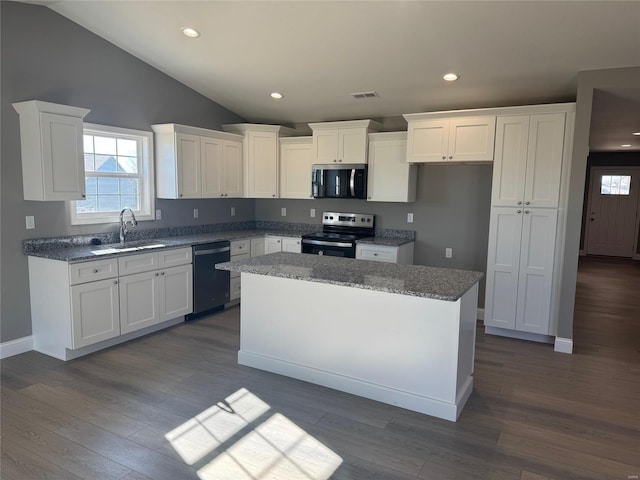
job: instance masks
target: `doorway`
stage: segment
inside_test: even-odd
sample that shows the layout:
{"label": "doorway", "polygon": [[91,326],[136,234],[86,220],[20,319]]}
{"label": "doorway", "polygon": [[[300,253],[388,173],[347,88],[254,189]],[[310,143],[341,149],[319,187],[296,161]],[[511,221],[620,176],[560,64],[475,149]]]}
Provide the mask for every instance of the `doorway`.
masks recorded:
{"label": "doorway", "polygon": [[591,168],[588,201],[585,251],[589,255],[632,258],[636,255],[638,243],[639,218],[638,213],[640,209],[640,167],[609,167],[600,166]]}

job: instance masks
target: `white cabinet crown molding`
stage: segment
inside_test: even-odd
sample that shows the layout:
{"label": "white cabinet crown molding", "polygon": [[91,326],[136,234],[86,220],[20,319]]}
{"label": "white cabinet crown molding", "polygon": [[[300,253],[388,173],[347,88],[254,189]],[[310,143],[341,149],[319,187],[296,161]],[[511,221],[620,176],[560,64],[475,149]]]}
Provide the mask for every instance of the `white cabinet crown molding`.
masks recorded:
{"label": "white cabinet crown molding", "polygon": [[426,120],[437,118],[451,118],[463,116],[467,117],[472,116],[501,115],[499,116],[545,113],[558,113],[575,112],[576,105],[574,101],[565,103],[532,105],[505,107],[497,107],[473,109],[453,110],[427,112],[411,113],[402,115],[407,121]]}
{"label": "white cabinet crown molding", "polygon": [[85,108],[66,105],[58,104],[36,100],[32,100],[30,101],[18,102],[13,104],[14,109],[20,114],[39,113],[49,113],[70,116],[83,118],[91,111]]}
{"label": "white cabinet crown molding", "polygon": [[372,120],[353,120],[349,121],[323,122],[312,123],[308,123],[309,127],[313,130],[329,129],[342,128],[367,128],[371,131],[377,131],[382,128],[382,124]]}
{"label": "white cabinet crown molding", "polygon": [[296,130],[286,127],[278,125],[243,123],[236,124],[228,124],[222,125],[223,131],[243,135],[250,131],[271,132],[276,133],[280,136],[293,136],[296,134]]}
{"label": "white cabinet crown molding", "polygon": [[150,126],[155,133],[178,133],[202,136],[207,137],[237,141],[242,141],[243,136],[238,134],[222,131],[184,125],[173,123],[168,123],[164,124],[155,124]]}

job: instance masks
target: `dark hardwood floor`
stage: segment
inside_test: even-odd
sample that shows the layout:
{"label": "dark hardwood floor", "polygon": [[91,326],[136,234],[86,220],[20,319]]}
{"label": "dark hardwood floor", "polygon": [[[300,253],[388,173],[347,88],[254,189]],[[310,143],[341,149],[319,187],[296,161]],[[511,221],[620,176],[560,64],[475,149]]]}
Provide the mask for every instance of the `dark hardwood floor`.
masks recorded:
{"label": "dark hardwood floor", "polygon": [[484,479],[638,479],[640,470],[640,263],[597,258],[580,259],[574,328],[574,355],[556,354],[551,346],[485,335],[478,327],[474,391],[457,424],[272,374],[237,365],[239,307],[66,363],[31,351],[2,361],[2,479],[229,479],[253,478],[258,479]]}

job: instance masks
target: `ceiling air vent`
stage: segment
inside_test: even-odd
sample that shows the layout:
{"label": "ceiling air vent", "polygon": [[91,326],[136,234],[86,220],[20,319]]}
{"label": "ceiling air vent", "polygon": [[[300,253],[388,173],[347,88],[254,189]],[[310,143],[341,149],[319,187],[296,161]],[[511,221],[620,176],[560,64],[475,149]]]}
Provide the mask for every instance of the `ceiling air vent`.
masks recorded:
{"label": "ceiling air vent", "polygon": [[370,91],[368,92],[362,92],[352,93],[350,94],[353,98],[360,99],[379,97],[378,93],[374,91]]}

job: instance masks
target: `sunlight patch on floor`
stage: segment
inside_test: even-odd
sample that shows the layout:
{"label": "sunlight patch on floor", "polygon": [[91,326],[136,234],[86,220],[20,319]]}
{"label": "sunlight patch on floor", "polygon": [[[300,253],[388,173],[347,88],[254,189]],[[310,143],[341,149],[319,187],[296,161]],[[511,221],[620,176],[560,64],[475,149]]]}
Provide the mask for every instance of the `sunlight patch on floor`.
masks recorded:
{"label": "sunlight patch on floor", "polygon": [[341,457],[280,413],[276,413],[260,423],[260,417],[270,410],[270,406],[246,389],[242,388],[166,434],[166,438],[187,465],[204,464],[197,472],[200,480],[238,480],[247,479],[294,480],[328,480],[343,461]]}
{"label": "sunlight patch on floor", "polygon": [[327,480],[342,462],[342,458],[284,416],[276,413],[198,471],[199,478],[205,480],[284,479]]}
{"label": "sunlight patch on floor", "polygon": [[203,458],[245,427],[269,410],[269,406],[250,392],[243,388],[226,398],[224,402],[220,402],[197,415],[165,435],[165,437],[187,464],[192,465]]}

